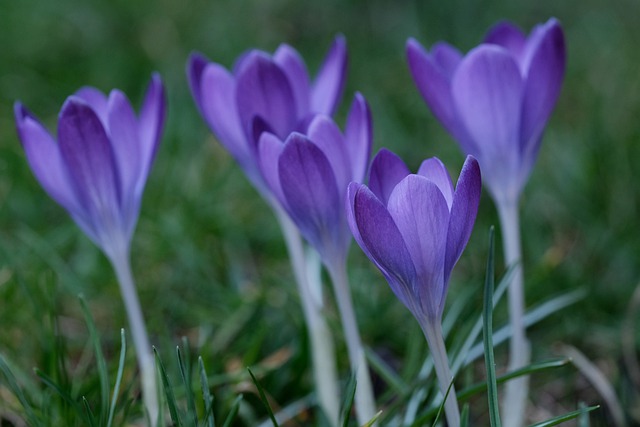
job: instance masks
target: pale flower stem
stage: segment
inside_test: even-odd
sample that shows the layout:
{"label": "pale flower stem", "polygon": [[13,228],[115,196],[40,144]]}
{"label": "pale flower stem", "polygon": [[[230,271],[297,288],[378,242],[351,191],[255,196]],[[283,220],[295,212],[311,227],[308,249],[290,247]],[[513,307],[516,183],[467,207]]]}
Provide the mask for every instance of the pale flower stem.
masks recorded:
{"label": "pale flower stem", "polygon": [[279,209],[274,209],[284,235],[288,252],[302,304],[305,321],[310,338],[311,353],[314,379],[318,397],[319,404],[333,427],[337,426],[339,421],[339,393],[334,342],[332,335],[322,312],[323,304],[320,290],[314,292],[312,285],[320,286],[320,260],[318,256],[305,259],[303,242],[297,228],[283,211]]}
{"label": "pale flower stem", "polygon": [[[500,219],[506,265],[514,267],[513,277],[508,289],[509,316],[512,333],[510,344],[509,359],[509,371],[520,369],[530,363],[530,345],[526,337],[524,321],[525,308],[524,293],[524,279],[522,261],[522,253],[520,235],[518,201],[514,199],[496,203]],[[523,376],[510,381],[506,385],[503,401],[503,414],[502,419],[505,427],[520,427],[524,425],[529,383],[529,376]]]}
{"label": "pale flower stem", "polygon": [[118,279],[128,318],[141,377],[143,401],[152,427],[157,426],[159,412],[158,393],[156,378],[155,360],[147,333],[145,324],[131,271],[129,256],[125,250],[114,253],[110,258]]}
{"label": "pale flower stem", "polygon": [[[455,386],[452,384],[453,378],[450,369],[445,345],[442,333],[442,328],[440,320],[433,322],[423,321],[421,325],[429,346],[433,359],[440,390],[443,397],[447,395],[447,390],[450,391],[444,406],[447,422],[449,427],[460,427],[460,413],[457,401]],[[451,390],[448,389],[451,383]]]}
{"label": "pale flower stem", "polygon": [[357,384],[355,394],[356,414],[359,425],[363,425],[372,419],[376,413],[376,408],[374,395],[367,362],[365,356],[363,347],[358,329],[350,292],[345,262],[341,261],[327,266],[333,285],[335,296],[337,301],[343,327],[352,372],[355,372]]}

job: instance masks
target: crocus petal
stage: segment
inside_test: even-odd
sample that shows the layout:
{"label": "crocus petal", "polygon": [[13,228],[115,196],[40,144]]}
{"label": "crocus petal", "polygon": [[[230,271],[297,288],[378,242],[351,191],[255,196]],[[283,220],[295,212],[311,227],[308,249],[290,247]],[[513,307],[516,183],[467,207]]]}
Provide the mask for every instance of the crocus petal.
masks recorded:
{"label": "crocus petal", "polygon": [[387,206],[389,197],[396,185],[410,173],[409,169],[403,161],[394,153],[384,148],[377,153],[372,162],[370,170],[369,183],[369,188],[384,205]]}
{"label": "crocus petal", "polygon": [[276,136],[269,132],[265,132],[260,136],[258,151],[259,164],[262,175],[270,191],[277,200],[286,208],[286,202],[281,188],[278,167],[278,161],[284,147],[284,143]]}
{"label": "crocus petal", "polygon": [[[241,124],[247,138],[252,138],[252,123],[255,116],[260,116],[269,124],[279,138],[284,139],[289,133],[295,129],[297,118],[296,113],[297,109],[293,92],[287,77],[278,65],[268,56],[258,52],[250,54],[237,77],[236,95],[237,107]],[[225,108],[229,108],[228,104]]]}
{"label": "crocus petal", "polygon": [[422,162],[417,174],[425,177],[437,185],[446,200],[449,209],[450,211],[453,199],[453,185],[451,179],[447,170],[443,163],[438,158],[434,157]]}
{"label": "crocus petal", "polygon": [[366,173],[371,152],[371,148],[373,136],[371,113],[368,104],[365,99],[360,93],[356,93],[354,100],[348,114],[345,130],[345,141],[349,155],[352,171],[352,175],[351,179],[357,182],[363,182]]}
{"label": "crocus petal", "polygon": [[104,126],[108,126],[108,99],[103,92],[93,87],[83,87],[73,94],[87,103],[96,113],[102,122]]}
{"label": "crocus petal", "polygon": [[108,109],[108,127],[110,134],[111,144],[117,165],[121,184],[123,189],[130,194],[124,194],[124,199],[128,202],[131,197],[135,197],[134,192],[140,171],[140,162],[141,156],[139,144],[140,137],[136,115],[127,98],[120,90],[115,90],[110,93]]}
{"label": "crocus petal", "polygon": [[467,156],[458,179],[452,205],[447,234],[447,242],[444,271],[444,282],[446,287],[453,268],[460,257],[470,237],[475,222],[481,195],[481,178],[479,165],[473,157]]}
{"label": "crocus petal", "polygon": [[394,294],[414,313],[412,286],[416,279],[416,273],[411,256],[408,251],[402,236],[389,212],[377,197],[364,185],[353,182],[348,186],[347,195],[347,219],[355,239],[367,256],[381,271],[387,280]]}
{"label": "crocus petal", "polygon": [[481,45],[470,52],[464,59],[454,77],[452,84],[452,93],[460,118],[470,136],[478,145],[482,144],[482,155],[480,160],[483,170],[487,175],[487,184],[495,187],[505,180],[512,179],[514,170],[519,169],[520,153],[518,144],[520,136],[520,118],[522,105],[523,83],[517,64],[504,48],[493,45]]}
{"label": "crocus petal", "polygon": [[422,96],[432,111],[434,115],[453,136],[460,141],[462,132],[458,123],[457,115],[451,94],[450,82],[451,76],[436,63],[429,53],[425,51],[421,45],[414,39],[407,40],[406,52],[409,66],[413,79],[419,90]]}
{"label": "crocus petal", "polygon": [[332,116],[342,96],[344,88],[347,65],[347,57],[346,42],[344,36],[338,36],[334,41],[312,85],[311,94],[311,106],[312,112],[324,114]]}
{"label": "crocus petal", "polygon": [[516,26],[509,22],[500,22],[489,30],[484,40],[485,43],[499,45],[506,49],[516,58],[518,63],[521,63],[524,55],[524,52],[527,41],[526,35]]}
{"label": "crocus petal", "polygon": [[58,126],[58,137],[61,156],[67,166],[70,179],[75,187],[80,203],[91,218],[94,225],[94,233],[99,239],[101,235],[109,235],[120,231],[122,224],[119,215],[121,204],[121,194],[118,173],[109,139],[101,122],[92,108],[79,98],[69,97],[63,106],[60,114]]}
{"label": "crocus petal", "polygon": [[201,113],[203,112],[202,107],[202,90],[201,86],[204,70],[209,62],[205,56],[197,52],[191,53],[191,54],[187,63],[187,78],[190,89],[197,106]]}
{"label": "crocus petal", "polygon": [[17,130],[32,171],[47,193],[58,203],[70,212],[76,212],[80,211],[73,188],[70,184],[65,165],[60,154],[58,145],[54,139],[35,117],[20,103],[15,103],[14,110]]}
{"label": "crocus petal", "polygon": [[307,133],[308,138],[323,152],[332,168],[338,190],[343,194],[348,184],[352,180],[351,163],[350,165],[348,150],[345,143],[344,138],[338,127],[329,117],[322,115],[318,115],[312,121],[309,126]]}
{"label": "crocus petal", "polygon": [[524,161],[531,167],[535,159],[541,135],[548,119],[555,105],[559,95],[565,70],[566,52],[564,36],[561,28],[556,20],[550,20],[544,27],[544,33],[534,48],[525,84],[521,136]]}
{"label": "crocus petal", "polygon": [[441,72],[450,80],[453,76],[463,57],[459,50],[452,46],[444,42],[438,42],[432,46],[431,53],[431,57],[436,65],[439,67]]}
{"label": "crocus petal", "polygon": [[141,196],[145,183],[155,157],[160,141],[166,117],[166,97],[165,90],[159,75],[154,73],[147,90],[140,114],[139,122],[140,148],[141,158],[139,178],[135,189],[135,193],[138,198]]}
{"label": "crocus petal", "polygon": [[443,273],[449,213],[446,202],[439,188],[432,182],[426,178],[418,175],[409,175],[396,186],[389,199],[388,210],[399,230],[410,254],[417,273],[419,288],[414,290],[426,317],[433,319],[440,316],[439,306],[441,302],[444,283]]}
{"label": "crocus petal", "polygon": [[334,253],[345,248],[333,247],[339,243],[331,234],[339,229],[343,205],[336,184],[336,180],[331,165],[322,151],[306,137],[297,133],[292,133],[289,137],[279,158],[278,164],[280,185],[291,217],[298,227],[303,235],[320,253],[323,259],[329,256],[344,256],[343,253]]}
{"label": "crocus petal", "polygon": [[251,164],[251,153],[244,134],[238,115],[235,93],[236,87],[235,78],[223,67],[215,63],[211,63],[206,66],[201,79],[201,98],[203,114],[209,125],[221,143],[241,165]]}
{"label": "crocus petal", "polygon": [[306,116],[309,112],[310,106],[310,86],[308,73],[304,62],[296,50],[289,45],[283,44],[278,48],[273,57],[275,62],[279,65],[286,75],[292,88],[297,108],[297,118]]}

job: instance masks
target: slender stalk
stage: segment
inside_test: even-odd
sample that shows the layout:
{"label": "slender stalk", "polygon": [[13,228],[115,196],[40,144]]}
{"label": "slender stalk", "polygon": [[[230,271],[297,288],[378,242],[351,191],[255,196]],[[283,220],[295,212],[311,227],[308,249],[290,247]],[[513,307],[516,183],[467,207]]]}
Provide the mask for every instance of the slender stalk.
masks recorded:
{"label": "slender stalk", "polygon": [[109,257],[117,276],[125,306],[130,326],[138,363],[141,374],[142,392],[145,407],[152,427],[157,425],[159,412],[158,391],[156,380],[156,371],[153,353],[147,333],[145,324],[131,271],[128,250],[112,251]]}
{"label": "slender stalk", "polygon": [[316,256],[305,259],[303,242],[296,226],[280,208],[274,206],[274,211],[279,221],[284,236],[296,282],[301,299],[304,316],[310,338],[310,343],[314,378],[318,397],[319,404],[333,427],[337,426],[339,421],[339,394],[335,352],[333,338],[322,312],[323,304],[320,287],[320,258]]}
{"label": "slender stalk", "polygon": [[450,427],[460,427],[460,413],[457,401],[455,387],[452,383],[453,379],[450,369],[445,345],[442,333],[441,321],[430,322],[425,320],[421,322],[421,326],[427,340],[433,358],[435,371],[438,379],[439,387],[443,397],[447,395],[447,391],[451,384],[451,388],[444,407],[448,425]]}
{"label": "slender stalk", "polygon": [[355,394],[356,412],[359,425],[365,424],[375,416],[376,412],[375,400],[367,363],[358,329],[350,292],[345,260],[326,265],[330,275],[342,322],[352,371],[356,373],[357,386]]}
{"label": "slender stalk", "polygon": [[[497,203],[497,207],[501,225],[504,251],[506,264],[514,266],[513,277],[508,289],[509,315],[512,332],[509,354],[509,371],[519,369],[529,364],[530,360],[530,345],[526,337],[524,318],[525,311],[524,292],[524,277],[522,263],[522,253],[520,235],[518,202],[517,197],[513,200],[504,200]],[[506,427],[521,427],[524,423],[529,384],[529,376],[524,376],[507,383],[503,403],[503,422]]]}

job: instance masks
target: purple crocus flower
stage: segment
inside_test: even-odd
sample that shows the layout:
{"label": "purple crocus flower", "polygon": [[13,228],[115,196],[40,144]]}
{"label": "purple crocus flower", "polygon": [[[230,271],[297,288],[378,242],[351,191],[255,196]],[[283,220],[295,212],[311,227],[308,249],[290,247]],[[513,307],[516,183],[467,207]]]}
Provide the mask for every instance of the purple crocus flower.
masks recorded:
{"label": "purple crocus flower", "polygon": [[282,44],[273,55],[259,50],[251,50],[238,59],[231,72],[220,65],[209,61],[199,53],[192,54],[188,62],[187,73],[190,87],[197,106],[210,128],[243,169],[254,186],[269,199],[269,194],[259,170],[257,155],[257,144],[261,133],[266,130],[283,140],[292,132],[304,130],[306,122],[315,114],[333,115],[343,92],[347,63],[346,42],[341,36],[335,39],[315,79],[311,81],[304,62],[298,52],[289,45]]}
{"label": "purple crocus flower", "polygon": [[317,115],[311,119],[304,134],[296,132],[291,133],[284,142],[274,133],[264,132],[259,142],[259,155],[261,171],[271,192],[286,211],[310,244],[316,248],[327,265],[344,262],[351,238],[346,221],[343,202],[349,182],[353,181],[360,182],[364,179],[371,150],[372,138],[371,114],[367,103],[362,95],[357,93],[350,109],[344,135],[329,116]]}
{"label": "purple crocus flower", "polygon": [[19,102],[14,107],[17,130],[31,168],[37,179],[48,194],[67,211],[86,235],[111,257],[115,251],[127,250],[138,218],[142,193],[160,140],[165,117],[165,92],[159,75],[153,75],[138,117],[125,94],[118,90],[113,90],[108,97],[95,88],[87,87],[81,89],[66,100],[60,112],[58,122],[58,138],[53,137],[31,112]]}
{"label": "purple crocus flower", "polygon": [[428,53],[417,41],[410,39],[407,43],[407,55],[410,69],[415,82],[433,113],[460,145],[463,151],[476,157],[483,171],[483,178],[495,200],[517,199],[527,180],[537,156],[545,126],[559,95],[565,68],[565,44],[563,32],[557,20],[551,19],[544,24],[536,26],[528,37],[511,23],[500,23],[489,32],[484,42],[464,56],[455,48],[445,43],[437,43]]}
{"label": "purple crocus flower", "polygon": [[478,162],[468,155],[461,172],[455,190],[446,168],[438,158],[432,158],[424,161],[416,174],[411,174],[403,161],[390,151],[383,149],[374,158],[371,168],[369,186],[353,182],[348,186],[348,223],[356,240],[365,253],[384,275],[394,293],[414,315],[421,325],[440,322],[444,306],[450,274],[470,238],[479,205],[481,190],[481,180]]}
{"label": "purple crocus flower", "polygon": [[139,214],[142,193],[159,143],[166,115],[166,102],[164,88],[159,75],[153,74],[139,116],[135,113],[126,96],[120,90],[113,90],[108,97],[95,88],[87,87],[81,89],[66,100],[59,114],[57,139],[49,133],[33,114],[18,102],[14,107],[17,130],[33,173],[48,194],[67,211],[82,230],[108,257],[117,275],[125,305],[141,374],[142,393],[150,425],[156,426],[159,410],[154,360],[134,282],[131,272],[129,258],[130,242]]}

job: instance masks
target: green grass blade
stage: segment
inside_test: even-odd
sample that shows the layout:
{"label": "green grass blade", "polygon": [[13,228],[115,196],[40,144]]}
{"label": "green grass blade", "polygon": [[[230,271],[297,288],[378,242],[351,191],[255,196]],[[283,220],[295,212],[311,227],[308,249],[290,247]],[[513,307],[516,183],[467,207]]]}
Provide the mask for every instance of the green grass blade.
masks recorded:
{"label": "green grass blade", "polygon": [[492,332],[493,310],[494,270],[495,265],[494,230],[492,226],[489,233],[489,252],[487,264],[484,292],[483,325],[483,338],[485,357],[485,363],[487,374],[488,398],[490,421],[492,427],[501,427],[499,411],[499,404],[498,400],[494,353]]}
{"label": "green grass blade", "polygon": [[372,419],[368,421],[360,427],[369,427],[373,426],[381,415],[382,414],[382,410],[380,410],[374,415]]}
{"label": "green grass blade", "polygon": [[243,399],[243,395],[238,395],[235,399],[230,409],[230,411],[224,422],[222,427],[230,427],[235,418],[236,417],[239,410],[240,403],[241,403]]}
{"label": "green grass blade", "polygon": [[463,407],[461,413],[461,422],[460,427],[468,427],[469,425],[469,405],[467,402]]}
{"label": "green grass blade", "polygon": [[584,410],[587,408],[586,404],[580,400],[579,405],[579,409],[581,410],[585,411],[579,416],[577,421],[578,425],[578,427],[590,427],[590,421],[588,413],[589,412]]}
{"label": "green grass blade", "polygon": [[357,386],[357,382],[355,373],[350,377],[345,394],[345,399],[342,406],[341,411],[342,427],[347,427],[348,425],[353,405]]}
{"label": "green grass blade", "polygon": [[436,415],[432,424],[432,427],[435,427],[441,415],[444,410],[445,402],[446,402],[454,383],[453,379],[449,385],[445,394],[444,398],[442,402],[439,406]]}
{"label": "green grass blade", "polygon": [[531,425],[530,427],[549,427],[557,425],[576,418],[594,410],[599,409],[600,405],[595,405],[597,406],[593,406],[580,409],[542,422]]}
{"label": "green grass blade", "polygon": [[106,425],[108,418],[109,398],[110,393],[109,376],[107,365],[101,345],[99,336],[94,321],[83,296],[79,295],[78,297],[80,304],[89,332],[91,342],[93,346],[97,365],[100,385],[100,397],[101,401],[100,416],[100,425]]}
{"label": "green grass blade", "polygon": [[115,409],[119,393],[124,370],[125,359],[126,353],[126,340],[125,331],[123,327],[121,330],[121,349],[116,380],[110,405],[107,423],[107,427],[111,427],[112,425],[115,412]]}
{"label": "green grass blade", "polygon": [[30,426],[37,426],[42,425],[35,413],[31,405],[27,399],[23,391],[18,384],[17,380],[11,370],[4,358],[0,354],[0,370],[4,376],[7,384],[12,393],[16,396],[24,409]]}
{"label": "green grass blade", "polygon": [[179,427],[183,425],[179,416],[175,395],[170,381],[164,366],[157,350],[154,346],[153,351],[155,356],[157,365],[160,370],[160,375],[164,386],[167,403],[169,410],[170,415],[174,426]]}
{"label": "green grass blade", "polygon": [[194,399],[193,390],[191,384],[191,379],[188,370],[188,366],[185,365],[188,363],[188,358],[186,363],[183,357],[179,345],[176,348],[176,354],[180,372],[185,389],[187,403],[187,407],[188,417],[192,426],[197,427],[197,412]]}
{"label": "green grass blade", "polygon": [[82,402],[89,421],[89,427],[96,427],[95,417],[87,400],[83,395],[82,400]]}
{"label": "green grass blade", "polygon": [[74,410],[77,415],[85,421],[85,424],[90,424],[91,421],[87,418],[86,414],[82,407],[74,400],[72,396],[58,385],[53,379],[43,372],[35,368],[34,372],[39,379],[56,394],[60,397]]}
{"label": "green grass blade", "polygon": [[198,357],[198,363],[200,376],[200,380],[205,410],[204,420],[204,424],[209,427],[215,427],[215,420],[213,410],[213,396],[211,395],[207,376],[202,357]]}
{"label": "green grass blade", "polygon": [[250,368],[247,368],[252,380],[256,386],[261,400],[266,409],[274,427],[280,427],[271,408],[269,404],[263,389],[257,379],[254,375]]}
{"label": "green grass blade", "polygon": [[369,348],[365,347],[365,354],[367,359],[370,363],[370,367],[382,378],[397,395],[405,395],[409,390],[409,388],[402,378],[393,371],[385,361]]}

